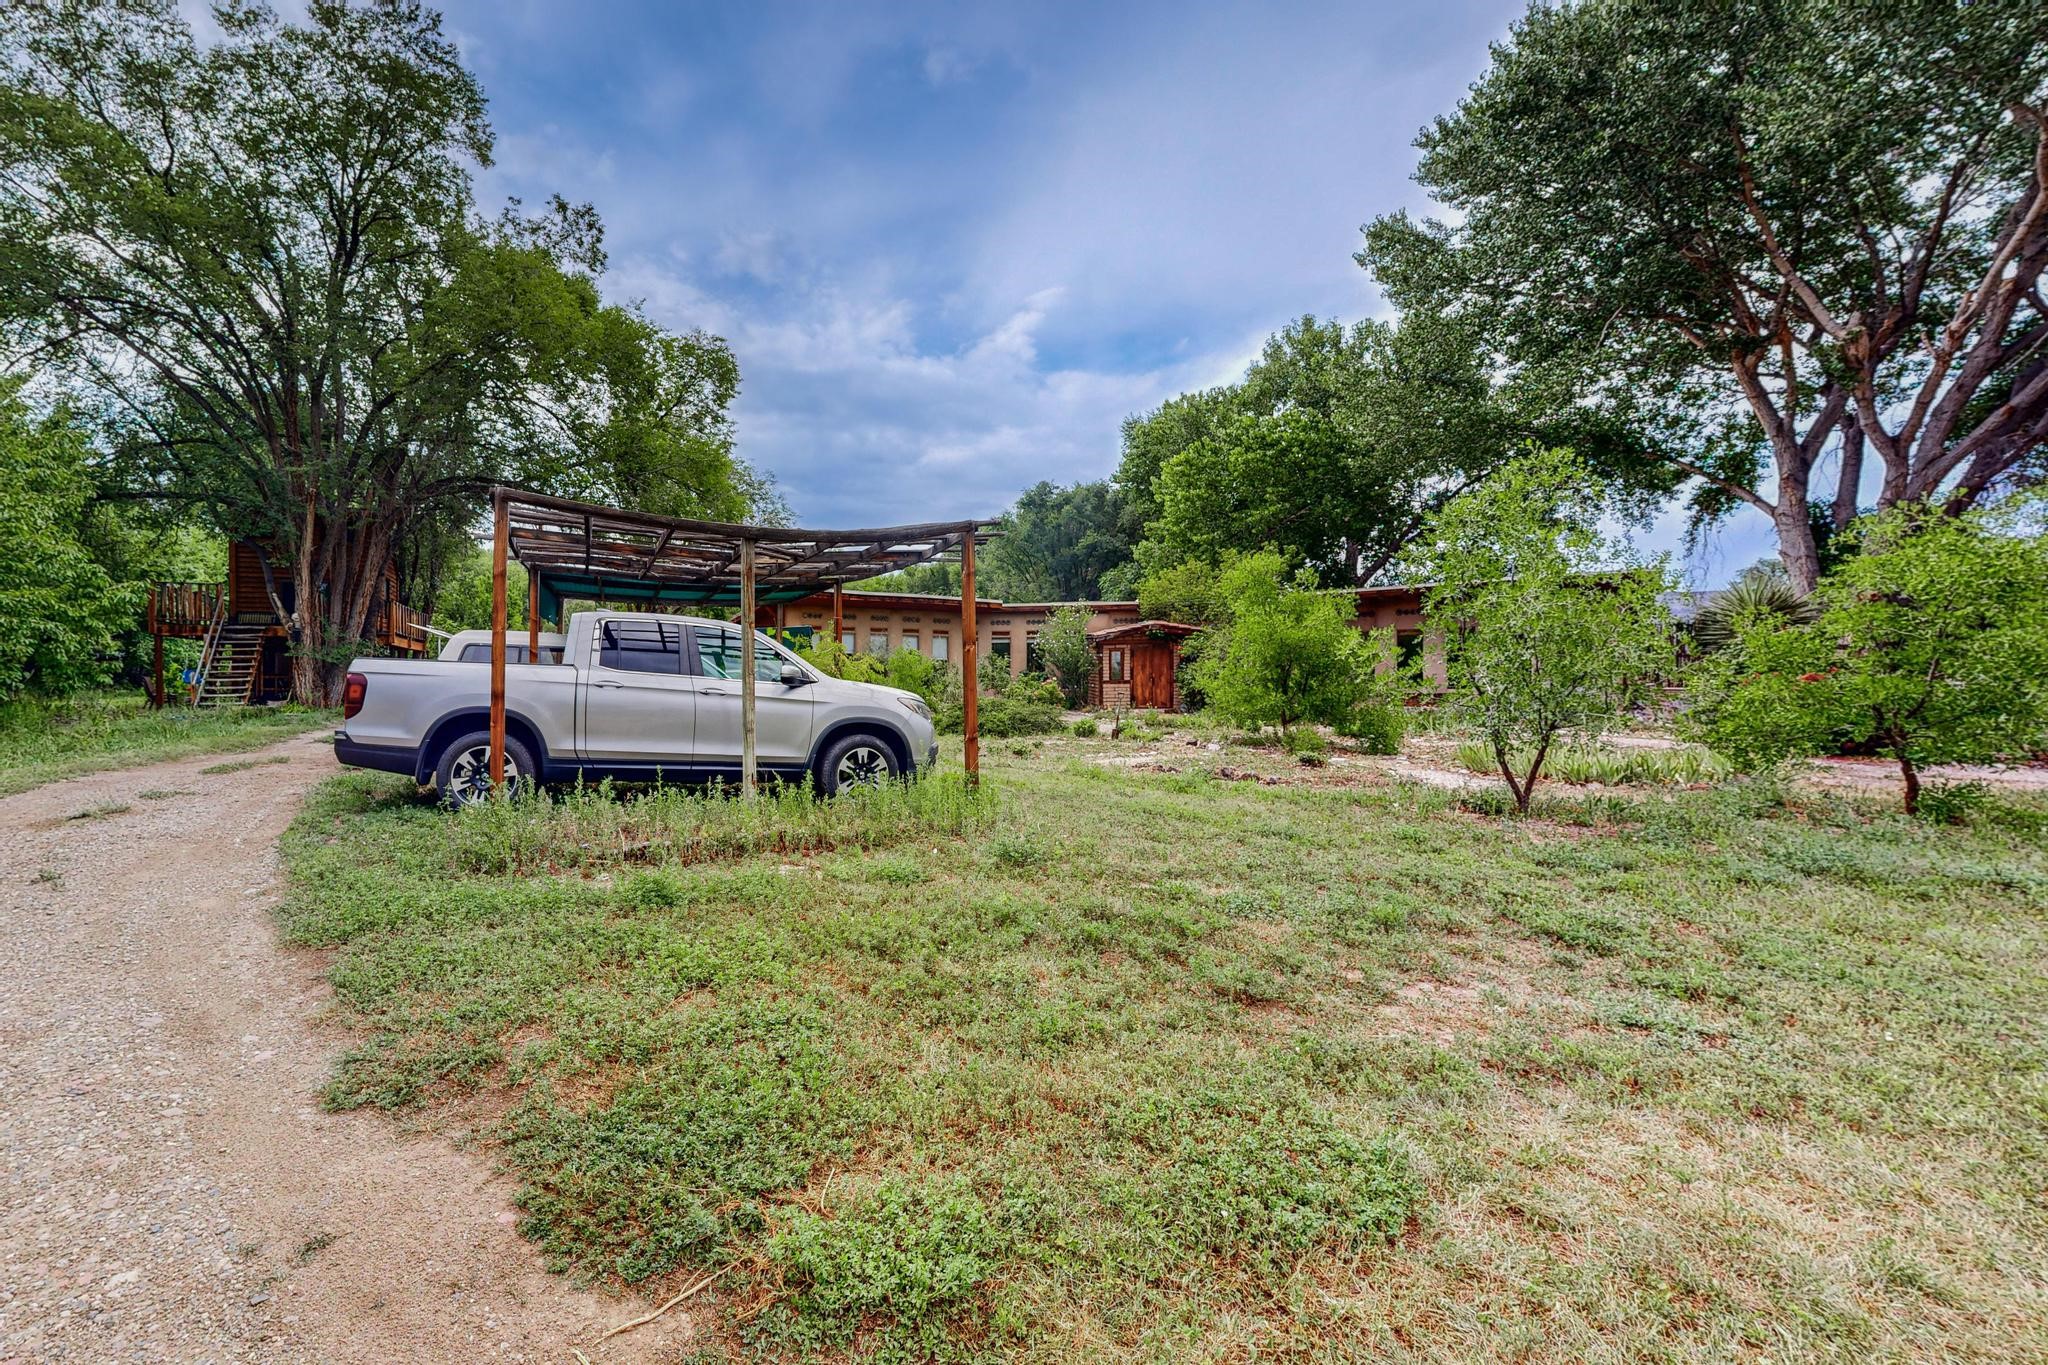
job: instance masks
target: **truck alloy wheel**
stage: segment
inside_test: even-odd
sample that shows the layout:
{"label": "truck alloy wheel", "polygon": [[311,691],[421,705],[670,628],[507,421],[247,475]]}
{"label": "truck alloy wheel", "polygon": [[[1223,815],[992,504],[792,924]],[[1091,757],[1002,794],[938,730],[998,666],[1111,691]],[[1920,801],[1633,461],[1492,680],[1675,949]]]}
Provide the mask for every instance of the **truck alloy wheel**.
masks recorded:
{"label": "truck alloy wheel", "polygon": [[[448,747],[437,769],[436,784],[444,802],[458,807],[475,804],[491,795],[489,734],[485,731],[466,735]],[[505,775],[508,792],[517,794],[531,777],[533,765],[523,746],[508,738],[505,745]]]}

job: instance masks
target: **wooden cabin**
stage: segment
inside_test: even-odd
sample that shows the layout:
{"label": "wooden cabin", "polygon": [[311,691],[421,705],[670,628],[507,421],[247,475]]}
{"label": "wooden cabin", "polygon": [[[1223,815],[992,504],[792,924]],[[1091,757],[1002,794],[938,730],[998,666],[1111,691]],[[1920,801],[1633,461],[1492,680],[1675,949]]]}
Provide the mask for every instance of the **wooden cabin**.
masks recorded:
{"label": "wooden cabin", "polygon": [[[197,679],[189,694],[194,704],[206,706],[266,704],[288,699],[291,687],[291,619],[296,608],[296,590],[286,554],[274,540],[248,539],[231,543],[225,583],[164,583],[153,586],[148,598],[146,628],[155,638],[155,703],[162,706],[168,699],[163,667],[163,640],[182,638],[203,641]],[[377,649],[391,654],[425,656],[433,640],[424,629],[428,617],[400,602],[396,565],[387,561],[364,631]]]}
{"label": "wooden cabin", "polygon": [[1132,622],[1088,634],[1093,660],[1088,691],[1088,705],[1098,709],[1152,709],[1175,712],[1183,709],[1178,669],[1183,642],[1201,629],[1196,625],[1160,620]]}

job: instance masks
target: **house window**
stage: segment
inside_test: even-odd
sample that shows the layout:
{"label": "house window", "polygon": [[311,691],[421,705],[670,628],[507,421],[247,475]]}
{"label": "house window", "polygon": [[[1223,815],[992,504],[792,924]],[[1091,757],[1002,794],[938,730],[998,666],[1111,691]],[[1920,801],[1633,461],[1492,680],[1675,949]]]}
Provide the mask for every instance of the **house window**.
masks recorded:
{"label": "house window", "polygon": [[1111,682],[1123,682],[1125,678],[1125,650],[1120,647],[1114,647],[1108,650],[1108,671],[1107,680]]}
{"label": "house window", "polygon": [[920,646],[920,634],[916,631],[904,631],[901,638],[901,648],[914,652],[922,652]]}
{"label": "house window", "polygon": [[867,649],[869,654],[875,657],[886,657],[889,651],[888,634],[886,630],[871,630],[867,637]]}
{"label": "house window", "polygon": [[990,648],[991,656],[1001,658],[1008,668],[1011,657],[1011,642],[1007,633],[998,633],[992,637]]}
{"label": "house window", "polygon": [[935,661],[944,662],[948,660],[950,650],[948,633],[937,632],[933,634],[932,645],[932,657]]}
{"label": "house window", "polygon": [[1045,672],[1038,644],[1038,636],[1036,632],[1027,633],[1026,642],[1026,671],[1041,673]]}
{"label": "house window", "polygon": [[849,654],[854,653],[856,646],[856,634],[853,629],[849,628],[842,631],[840,638],[840,644],[843,651]]}

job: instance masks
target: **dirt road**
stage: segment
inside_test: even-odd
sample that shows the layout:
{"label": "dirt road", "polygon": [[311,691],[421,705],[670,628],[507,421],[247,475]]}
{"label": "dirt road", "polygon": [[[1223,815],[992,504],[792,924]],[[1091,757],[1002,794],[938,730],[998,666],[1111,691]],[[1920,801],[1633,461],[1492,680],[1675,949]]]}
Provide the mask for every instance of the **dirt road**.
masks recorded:
{"label": "dirt road", "polygon": [[320,1023],[326,996],[320,955],[279,949],[269,914],[277,893],[275,842],[310,785],[335,771],[330,749],[310,735],[246,756],[258,764],[231,774],[201,775],[218,757],[87,776],[0,800],[0,1365],[10,1361],[437,1361],[670,1359],[688,1351],[693,1326],[683,1310],[598,1346],[592,1339],[640,1306],[576,1289],[545,1269],[512,1227],[509,1184],[440,1135],[410,1135],[385,1115],[323,1113],[316,1096],[346,1038]]}

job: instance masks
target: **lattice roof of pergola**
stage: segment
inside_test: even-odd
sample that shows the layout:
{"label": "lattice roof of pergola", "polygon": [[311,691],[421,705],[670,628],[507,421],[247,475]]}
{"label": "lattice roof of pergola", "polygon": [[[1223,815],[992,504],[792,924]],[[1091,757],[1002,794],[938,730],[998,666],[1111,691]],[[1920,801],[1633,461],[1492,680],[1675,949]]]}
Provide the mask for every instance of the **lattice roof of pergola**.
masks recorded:
{"label": "lattice roof of pergola", "polygon": [[494,490],[507,518],[509,555],[533,572],[546,601],[557,605],[564,598],[661,603],[737,604],[740,599],[742,541],[754,542],[756,597],[762,603],[794,601],[830,587],[956,556],[967,535],[986,543],[992,522],[954,521],[851,530],[822,530],[709,522],[626,511],[508,488]]}

